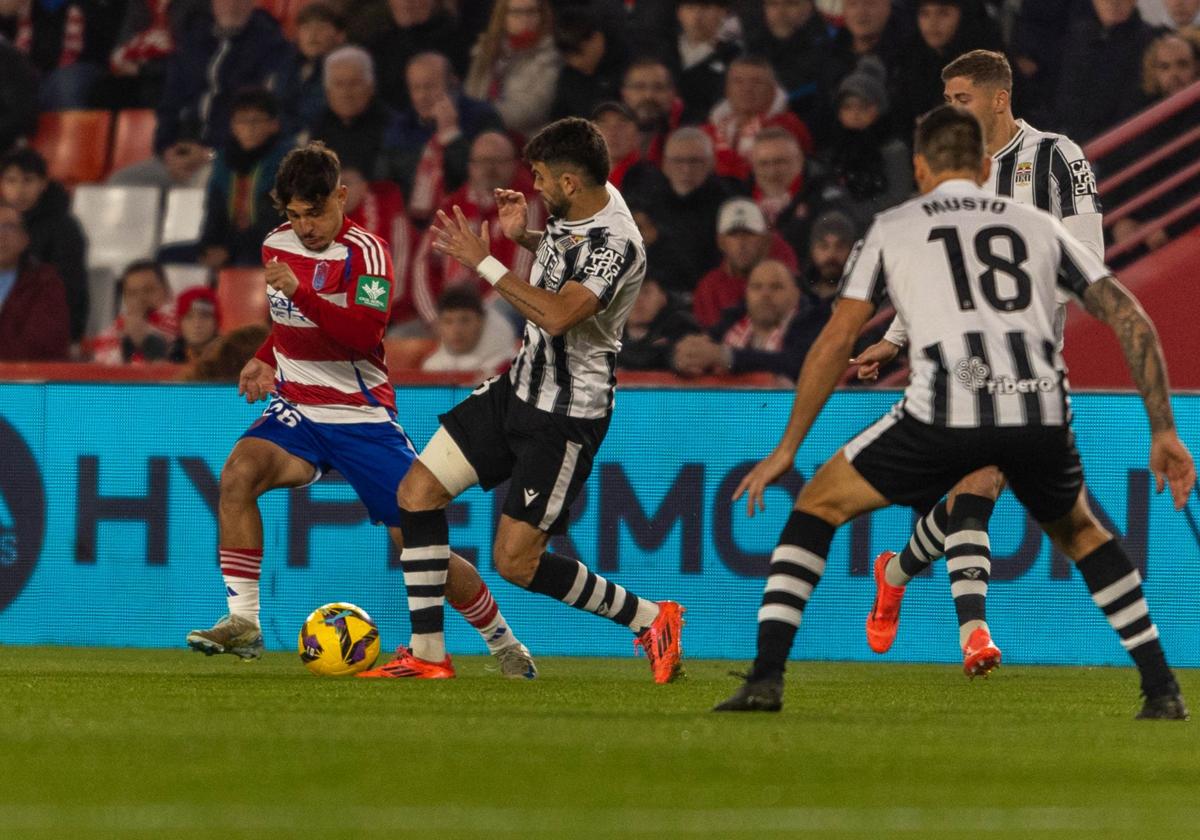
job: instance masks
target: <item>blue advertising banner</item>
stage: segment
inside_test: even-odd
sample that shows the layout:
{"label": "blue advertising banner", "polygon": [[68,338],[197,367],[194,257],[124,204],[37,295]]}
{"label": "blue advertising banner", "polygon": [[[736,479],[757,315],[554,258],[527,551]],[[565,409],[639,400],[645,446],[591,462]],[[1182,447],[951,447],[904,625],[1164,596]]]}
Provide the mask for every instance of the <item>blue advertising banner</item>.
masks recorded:
{"label": "blue advertising banner", "polygon": [[[226,610],[218,568],[216,512],[221,465],[239,435],[263,409],[242,403],[229,386],[191,385],[0,384],[0,643],[180,647],[189,628],[208,626]],[[769,556],[797,491],[820,463],[896,400],[893,392],[839,392],[826,408],[784,485],[768,491],[766,512],[751,519],[728,498],[742,475],[775,444],[791,403],[788,391],[624,390],[585,493],[572,510],[572,526],[554,546],[646,598],[674,598],[688,607],[685,646],[690,657],[752,658],[756,614]],[[378,620],[386,647],[406,642],[409,632],[402,575],[383,528],[372,526],[347,484],[333,476],[309,488],[270,493],[260,502],[266,531],[262,589],[264,637],[270,649],[294,649],[300,623],[315,606],[332,601],[354,601]],[[1144,572],[1150,605],[1173,664],[1200,667],[1200,562],[1199,503],[1177,513],[1166,496],[1156,496],[1147,466],[1148,428],[1135,395],[1084,395],[1075,397],[1077,435],[1094,504]],[[1126,664],[1127,658],[1069,562],[1056,554],[1008,493],[992,521],[993,568],[988,617],[1008,662]],[[799,659],[868,660],[863,624],[874,594],[869,567],[877,551],[902,548],[913,524],[910,511],[893,507],[839,530],[823,579],[806,613],[793,653]],[[632,655],[629,631],[506,583],[491,569],[491,538],[503,497],[473,489],[450,508],[451,544],[478,565],[510,622],[536,654]],[[910,586],[892,661],[957,662],[957,629],[943,563]],[[462,387],[409,387],[399,392],[400,420],[419,447],[436,430],[436,415],[468,394]],[[1181,435],[1194,452],[1200,451],[1200,397],[1184,396],[1174,402]],[[447,639],[452,652],[483,652],[482,641],[462,619],[448,610]]]}

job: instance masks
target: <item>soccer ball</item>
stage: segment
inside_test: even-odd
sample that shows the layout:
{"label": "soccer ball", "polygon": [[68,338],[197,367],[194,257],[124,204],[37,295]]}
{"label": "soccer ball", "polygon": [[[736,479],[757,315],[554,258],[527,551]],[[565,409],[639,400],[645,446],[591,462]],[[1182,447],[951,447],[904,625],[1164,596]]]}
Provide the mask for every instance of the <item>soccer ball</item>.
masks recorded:
{"label": "soccer ball", "polygon": [[365,611],[350,603],[337,602],[324,605],[313,611],[304,622],[298,637],[298,649],[301,660],[312,673],[321,676],[348,676],[370,668],[380,655],[379,629]]}

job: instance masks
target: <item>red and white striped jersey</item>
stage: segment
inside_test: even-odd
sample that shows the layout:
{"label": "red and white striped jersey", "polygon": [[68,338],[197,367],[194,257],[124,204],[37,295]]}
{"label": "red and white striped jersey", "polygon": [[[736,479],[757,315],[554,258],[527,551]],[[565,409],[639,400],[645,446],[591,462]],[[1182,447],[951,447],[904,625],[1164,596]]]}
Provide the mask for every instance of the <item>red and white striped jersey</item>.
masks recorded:
{"label": "red and white striped jersey", "polygon": [[273,325],[270,336],[255,356],[276,368],[276,392],[312,421],[330,423],[390,422],[395,411],[395,395],[388,379],[382,339],[386,328],[393,289],[393,268],[388,243],[347,219],[331,244],[319,252],[309,250],[287,223],[268,234],[262,249],[263,264],[278,260],[290,266],[300,283],[291,300],[275,289],[267,288]]}

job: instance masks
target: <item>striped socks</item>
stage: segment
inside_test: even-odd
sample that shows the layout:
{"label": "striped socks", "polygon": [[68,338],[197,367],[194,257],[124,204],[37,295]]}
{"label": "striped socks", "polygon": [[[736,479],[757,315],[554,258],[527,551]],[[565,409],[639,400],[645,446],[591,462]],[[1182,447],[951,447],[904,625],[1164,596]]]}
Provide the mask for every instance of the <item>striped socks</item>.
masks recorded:
{"label": "striped socks", "polygon": [[450,553],[448,538],[448,524],[444,510],[436,510],[413,512],[401,508],[400,512],[404,546],[400,558],[406,588],[412,628],[411,647],[414,656],[425,661],[439,663],[446,659],[444,636],[444,618],[445,586],[448,573]]}
{"label": "striped socks", "polygon": [[622,587],[592,572],[578,560],[545,551],[541,557],[533,578],[527,588],[531,591],[552,597],[572,606],[607,618],[628,627],[637,635],[649,627],[659,613],[657,603],[639,597]]}
{"label": "striped socks", "polygon": [[771,557],[769,572],[758,615],[757,654],[749,680],[781,677],[807,602],[823,573],[826,559],[835,529],[823,520],[804,512],[792,511],[777,546]]}
{"label": "striped socks", "polygon": [[464,603],[458,604],[451,602],[451,606],[463,616],[481,635],[488,647],[490,653],[494,653],[518,641],[507,624],[486,584],[482,584],[477,594]]}
{"label": "striped socks", "polygon": [[1076,563],[1095,602],[1119,636],[1122,645],[1135,661],[1141,677],[1141,691],[1148,698],[1178,693],[1178,686],[1166,661],[1156,626],[1151,619],[1141,585],[1141,577],[1116,539],[1112,539]]}
{"label": "striped socks", "polygon": [[229,613],[252,619],[255,623],[259,623],[259,584],[263,552],[261,548],[219,548],[219,564],[225,586]]}
{"label": "striped socks", "polygon": [[960,628],[960,648],[965,646],[975,629],[986,626],[986,597],[990,575],[990,543],[987,527],[995,502],[989,498],[972,494],[959,494],[954,500],[944,544],[951,590]]}
{"label": "striped socks", "polygon": [[920,574],[945,553],[945,535],[949,525],[946,500],[942,499],[929,513],[919,519],[915,526],[909,542],[902,552],[891,559],[885,570],[887,584],[894,586],[904,586],[914,577]]}

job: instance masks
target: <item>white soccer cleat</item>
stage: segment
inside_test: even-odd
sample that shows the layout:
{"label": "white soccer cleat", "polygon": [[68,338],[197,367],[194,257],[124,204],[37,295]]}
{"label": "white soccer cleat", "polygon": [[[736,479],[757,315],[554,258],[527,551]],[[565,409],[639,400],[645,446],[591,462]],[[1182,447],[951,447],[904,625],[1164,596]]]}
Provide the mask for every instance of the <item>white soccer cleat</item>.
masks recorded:
{"label": "white soccer cleat", "polygon": [[225,615],[213,627],[206,630],[193,630],[187,636],[186,642],[191,649],[210,655],[228,653],[245,660],[260,659],[263,653],[264,648],[260,626],[250,618],[237,615]]}
{"label": "white soccer cleat", "polygon": [[524,644],[517,641],[493,653],[498,662],[500,671],[503,676],[510,679],[524,679],[531,680],[537,678],[537,669],[531,654]]}

